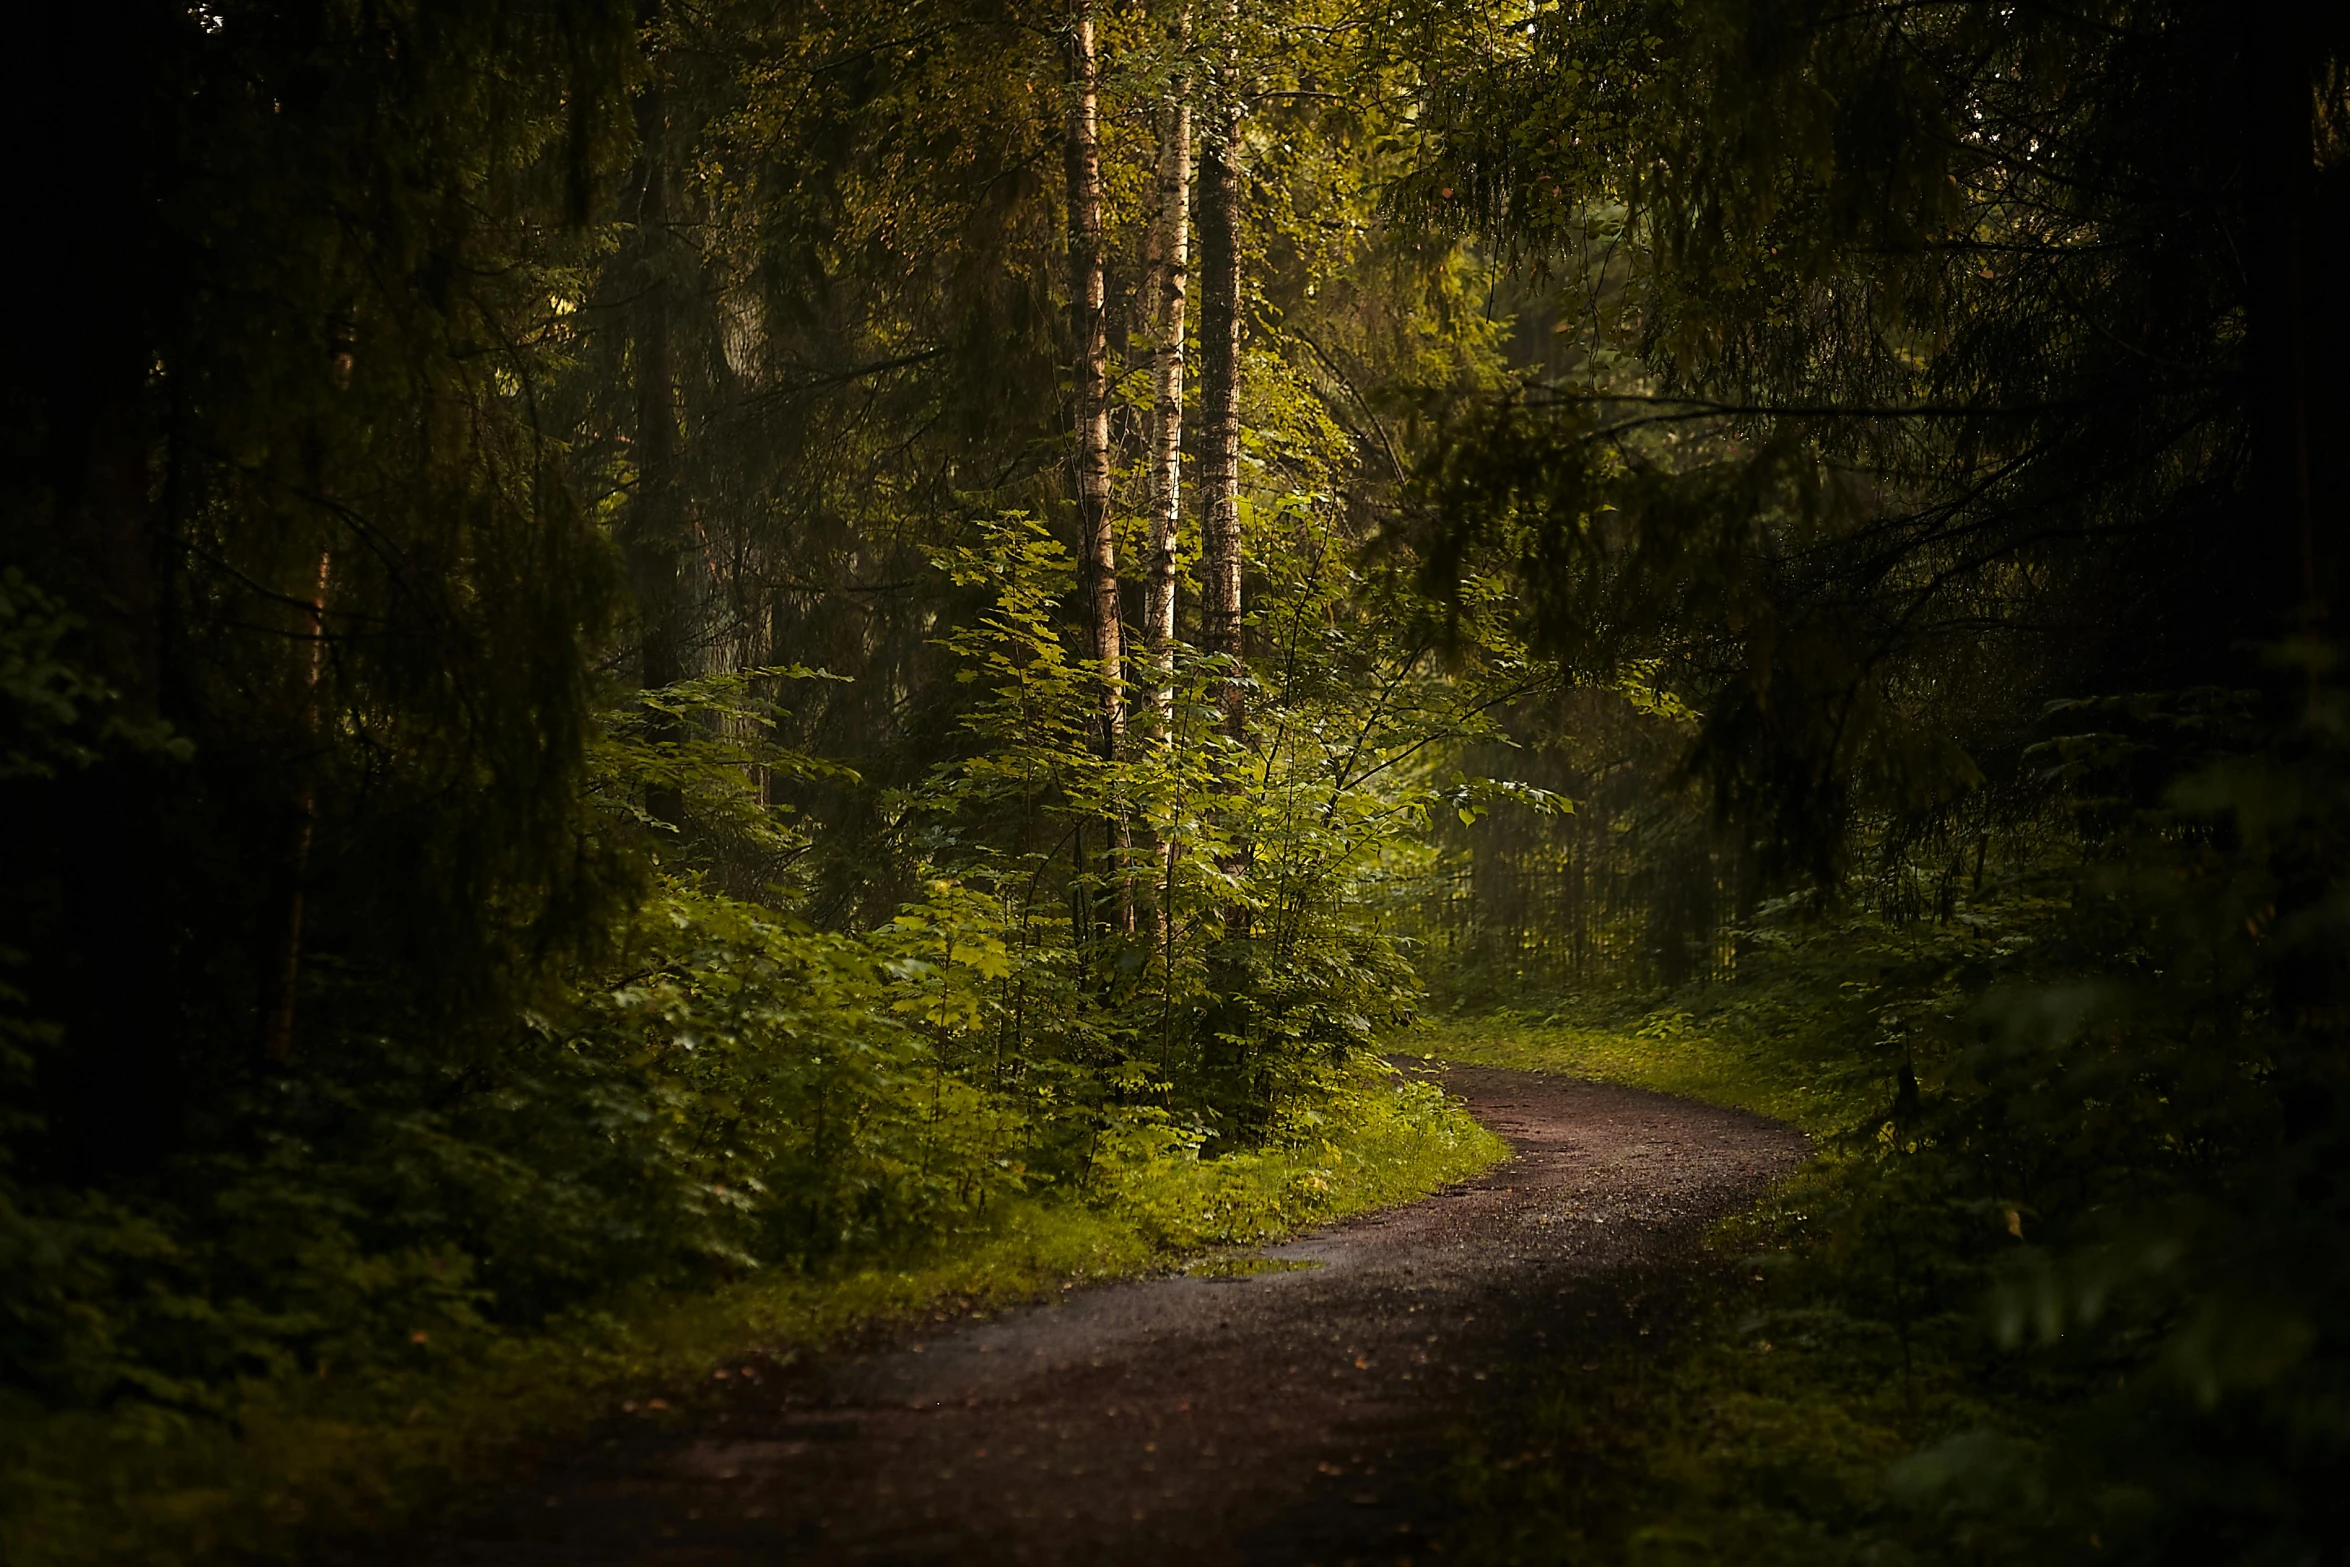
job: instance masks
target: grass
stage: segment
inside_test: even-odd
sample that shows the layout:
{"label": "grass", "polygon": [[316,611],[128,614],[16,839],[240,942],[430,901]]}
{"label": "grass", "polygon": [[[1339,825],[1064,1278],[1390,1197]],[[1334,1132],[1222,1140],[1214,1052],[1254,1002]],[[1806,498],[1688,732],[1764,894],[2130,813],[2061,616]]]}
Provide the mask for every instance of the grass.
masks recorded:
{"label": "grass", "polygon": [[1818,1036],[1792,1017],[1780,1025],[1743,1007],[1728,1007],[1712,1015],[1671,1009],[1609,1026],[1527,1011],[1506,1010],[1427,1021],[1409,1038],[1406,1048],[1429,1057],[1468,1064],[1548,1072],[1655,1091],[1769,1116],[1816,1135],[1847,1128],[1884,1103],[1888,1089],[1882,1062],[1821,1048]]}
{"label": "grass", "polygon": [[803,1359],[941,1311],[1000,1310],[1091,1282],[1163,1272],[1205,1252],[1223,1255],[1311,1226],[1412,1199],[1490,1167],[1507,1149],[1453,1100],[1366,1063],[1289,1147],[1208,1162],[1166,1155],[1084,1202],[1033,1198],[999,1208],[986,1224],[942,1239],[921,1255],[889,1258],[833,1277],[751,1280],[701,1295],[620,1293],[601,1311],[447,1355],[423,1343],[416,1369],[359,1383],[330,1375],[247,1386],[228,1418],[195,1418],[151,1409],[0,1418],[0,1559],[14,1567],[66,1567],[119,1562],[174,1567],[224,1560],[287,1561],[329,1536],[385,1530],[465,1482],[493,1478],[522,1442],[560,1440],[608,1417],[683,1421],[722,1364],[749,1353]]}

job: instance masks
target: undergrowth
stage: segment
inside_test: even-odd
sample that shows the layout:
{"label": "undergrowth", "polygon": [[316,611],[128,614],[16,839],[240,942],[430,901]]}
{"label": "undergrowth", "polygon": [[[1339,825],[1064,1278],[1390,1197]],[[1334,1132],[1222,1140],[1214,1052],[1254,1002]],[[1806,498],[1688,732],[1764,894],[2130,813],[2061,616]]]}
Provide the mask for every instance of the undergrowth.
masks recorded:
{"label": "undergrowth", "polygon": [[1153,1273],[1209,1248],[1242,1247],[1415,1196],[1477,1173],[1503,1157],[1504,1145],[1437,1090],[1364,1060],[1258,1150],[1203,1159],[1197,1136],[1130,1134],[1102,1155],[1085,1194],[1017,1199],[917,1252],[830,1275],[755,1279],[695,1295],[649,1287],[551,1321],[540,1331],[442,1339],[418,1330],[407,1363],[348,1378],[322,1362],[311,1378],[252,1381],[215,1417],[166,1417],[147,1404],[121,1410],[13,1415],[0,1422],[0,1559],[16,1567],[108,1562],[285,1561],[321,1538],[384,1529],[451,1487],[492,1477],[518,1441],[562,1437],[622,1408],[639,1419],[681,1419],[719,1362],[748,1353],[797,1358],[919,1318],[950,1302],[960,1310],[1002,1308],[1096,1281]]}

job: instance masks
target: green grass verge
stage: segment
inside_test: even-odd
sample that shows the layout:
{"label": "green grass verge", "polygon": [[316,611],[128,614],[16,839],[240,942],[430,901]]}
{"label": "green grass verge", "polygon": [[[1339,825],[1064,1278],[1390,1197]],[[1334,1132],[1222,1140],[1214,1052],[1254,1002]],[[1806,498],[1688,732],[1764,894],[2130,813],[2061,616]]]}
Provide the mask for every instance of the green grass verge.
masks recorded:
{"label": "green grass verge", "polygon": [[1248,1245],[1413,1198],[1482,1171],[1507,1151],[1456,1102],[1367,1062],[1279,1149],[1202,1162],[1163,1147],[1127,1161],[1091,1202],[1034,1198],[1002,1207],[984,1224],[943,1239],[926,1252],[822,1279],[752,1280],[698,1296],[620,1294],[603,1311],[460,1349],[419,1342],[411,1369],[358,1382],[333,1375],[240,1388],[229,1418],[195,1418],[154,1410],[0,1414],[0,1561],[18,1567],[288,1560],[326,1536],[385,1529],[467,1480],[493,1477],[521,1442],[559,1440],[627,1407],[633,1418],[685,1420],[719,1364],[747,1353],[802,1358],[940,1311],[990,1311],[1046,1297],[1080,1283],[1159,1273],[1204,1250]]}
{"label": "green grass verge", "polygon": [[1614,1026],[1592,1025],[1559,1015],[1503,1010],[1479,1015],[1432,1019],[1409,1035],[1405,1048],[1426,1057],[1469,1064],[1549,1072],[1656,1091],[1766,1115],[1815,1134],[1848,1128],[1886,1100],[1883,1063],[1821,1048],[1817,1036],[1793,1026],[1775,1027],[1735,1009],[1711,1018],[1683,1011],[1662,1011]]}

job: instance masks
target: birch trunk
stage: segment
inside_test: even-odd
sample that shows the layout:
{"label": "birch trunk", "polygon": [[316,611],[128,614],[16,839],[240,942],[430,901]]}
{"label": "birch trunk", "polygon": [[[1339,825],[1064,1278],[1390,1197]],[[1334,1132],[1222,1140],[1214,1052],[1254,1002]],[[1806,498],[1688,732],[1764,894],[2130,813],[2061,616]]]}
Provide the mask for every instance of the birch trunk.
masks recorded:
{"label": "birch trunk", "polygon": [[[1173,738],[1173,674],[1180,541],[1185,329],[1189,286],[1189,215],[1192,151],[1191,143],[1190,0],[1177,0],[1166,40],[1173,63],[1160,109],[1156,207],[1147,243],[1143,304],[1151,322],[1153,356],[1153,408],[1148,469],[1151,530],[1143,629],[1151,678],[1150,725],[1160,746]],[[1155,937],[1171,967],[1173,960],[1171,916],[1177,851],[1176,837],[1167,833],[1157,841],[1158,889],[1152,901]]]}
{"label": "birch trunk", "polygon": [[1115,758],[1124,732],[1122,615],[1109,501],[1108,350],[1103,251],[1102,193],[1097,115],[1098,73],[1093,24],[1093,0],[1072,0],[1069,58],[1070,93],[1066,142],[1071,301],[1076,387],[1074,483],[1081,544],[1082,589],[1086,597],[1091,656],[1099,662],[1103,682],[1098,740],[1103,756]]}
{"label": "birch trunk", "polygon": [[1237,102],[1223,110],[1222,123],[1202,148],[1199,173],[1202,280],[1201,362],[1202,476],[1204,511],[1202,542],[1202,640],[1205,651],[1233,660],[1233,677],[1221,681],[1218,694],[1224,732],[1236,740],[1245,736],[1246,695],[1238,676],[1245,654],[1242,637],[1242,557],[1239,510],[1240,421],[1239,416],[1242,273],[1240,235],[1240,175],[1236,166],[1241,115]]}
{"label": "birch trunk", "polygon": [[1150,464],[1151,546],[1143,628],[1153,677],[1152,703],[1156,733],[1163,739],[1171,733],[1173,645],[1175,634],[1181,511],[1181,449],[1183,430],[1184,348],[1189,281],[1189,219],[1192,113],[1187,55],[1190,41],[1190,6],[1181,0],[1169,29],[1169,43],[1178,63],[1162,106],[1155,219],[1149,279],[1153,317],[1154,382]]}

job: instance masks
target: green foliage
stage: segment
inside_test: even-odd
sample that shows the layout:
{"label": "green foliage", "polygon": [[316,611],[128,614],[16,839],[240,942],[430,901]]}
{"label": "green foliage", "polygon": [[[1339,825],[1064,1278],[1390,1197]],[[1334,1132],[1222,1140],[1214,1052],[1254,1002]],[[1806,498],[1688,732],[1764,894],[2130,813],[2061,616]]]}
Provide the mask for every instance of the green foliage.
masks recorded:
{"label": "green foliage", "polygon": [[400,1313],[373,1324],[381,1340],[281,1377],[249,1376],[219,1389],[213,1417],[170,1416],[145,1403],[47,1413],[16,1404],[0,1412],[0,1551],[26,1567],[89,1563],[296,1559],[323,1540],[397,1525],[410,1511],[500,1467],[517,1441],[578,1433],[599,1420],[684,1418],[716,1368],[750,1354],[789,1361],[881,1329],[1037,1301],[1084,1282],[1157,1271],[1200,1245],[1246,1244],[1420,1194],[1486,1168],[1503,1150],[1456,1105],[1369,1062],[1328,1085],[1322,1111],[1293,1126],[1294,1142],[1238,1161],[1202,1161],[1162,1148],[1149,1168],[1129,1160],[1080,1202],[1032,1196],[1001,1200],[923,1245],[809,1274],[765,1273],[704,1292],[663,1291],[652,1278],[609,1282],[596,1308],[565,1312],[525,1332]]}
{"label": "green foliage", "polygon": [[1527,369],[1522,390],[1458,418],[1418,472],[1408,508],[1440,585],[1458,569],[1514,570],[1538,641],[1602,682],[1628,662],[1659,657],[1699,722],[1685,765],[1738,820],[1772,879],[1842,877],[1881,818],[1940,824],[1972,807],[1995,819],[2032,813],[2036,782],[2019,754],[2049,701],[2261,679],[2246,651],[2329,599],[2337,555],[2297,506],[2327,515],[2341,478],[2329,461],[2292,480],[2293,427],[2326,425],[2332,397],[2285,368],[2344,341],[2338,299],[2279,283],[2341,242],[2340,15],[2293,8],[2251,19],[2199,0],[2147,0],[2081,13],[2062,5],[1625,4],[1535,9],[1515,37],[1436,82],[1424,106],[1438,145],[1398,196],[1402,209],[1517,255],[1565,344]]}
{"label": "green foliage", "polygon": [[[2328,1560],[2344,1548],[2341,1233],[2339,718],[2326,605],[2338,598],[2343,466],[2304,433],[2339,423],[2338,391],[2295,368],[2341,355],[2342,297],[2296,280],[2339,265],[2350,206],[2339,8],[2240,11],[2190,0],[2104,5],[1630,3],[1545,9],[1426,98],[1440,143],[1397,207],[1520,256],[1574,339],[1432,448],[1406,498],[1437,583],[1504,576],[1521,587],[1530,639],[1592,685],[1659,670],[1693,722],[1674,773],[1706,786],[1728,841],[1722,986],[1681,990],[1628,1039],[1575,1035],[1571,1059],[1779,1109],[1832,1136],[1827,1161],[1744,1239],[1778,1262],[1744,1334],[1705,1332],[1640,1461],[1657,1480],[1615,1549],[1670,1560]],[[1641,1006],[1586,993],[1567,1011],[1586,1024]],[[1489,1028],[1487,1049],[1532,1049],[1520,1031]]]}
{"label": "green foliage", "polygon": [[0,780],[57,777],[95,764],[111,750],[160,752],[185,761],[189,748],[158,720],[136,721],[122,711],[121,695],[74,655],[71,643],[87,624],[13,565],[0,572],[0,704]]}
{"label": "green foliage", "polygon": [[[1641,1437],[1603,1555],[1690,1561],[2334,1560],[2343,1552],[2342,1202],[2340,724],[2327,605],[2339,599],[2344,465],[2305,433],[2340,423],[2339,387],[2304,376],[2350,342],[2342,296],[2297,280],[2340,267],[2349,208],[2341,8],[2234,9],[2187,0],[2104,5],[1629,3],[1547,8],[1440,80],[1423,103],[1438,144],[1396,207],[1520,257],[1567,343],[1531,359],[1518,392],[1456,418],[1404,496],[1436,582],[1511,580],[1532,642],[1597,687],[1640,669],[1684,698],[1691,727],[1617,852],[1593,854],[1567,834],[1521,832],[1470,867],[1659,868],[1672,786],[1702,783],[1723,824],[1677,879],[1712,898],[1716,983],[1659,998],[1635,964],[1586,972],[1565,1035],[1488,1022],[1470,1047],[1708,1093],[1795,1117],[1827,1139],[1825,1160],[1731,1242],[1774,1264],[1706,1329]],[[1502,974],[1541,977],[1540,905],[1527,898],[1495,917]]]}
{"label": "green foliage", "polygon": [[[183,1504],[219,1527],[290,1539],[296,1506],[366,1469],[340,1437],[298,1464],[279,1440],[323,1421],[379,1431],[402,1398],[415,1405],[594,1330],[597,1312],[633,1313],[756,1277],[834,1279],[885,1259],[970,1251],[1047,1205],[1103,1213],[1127,1262],[1253,1241],[1412,1192],[1490,1162],[1498,1146],[1427,1087],[1393,1082],[1367,1053],[1377,1026],[1409,1016],[1417,984],[1391,949],[1354,925],[1359,875],[1397,820],[1418,820],[1434,791],[1380,776],[1442,731],[1446,708],[1391,702],[1384,729],[1337,730],[1349,689],[1328,664],[1353,646],[1302,647],[1260,703],[1256,746],[1167,747],[1105,764],[1085,736],[1094,673],[1068,658],[1052,615],[1069,563],[1051,537],[1016,518],[951,564],[990,589],[995,609],[948,641],[974,677],[968,752],[899,806],[933,858],[919,895],[869,930],[826,929],[802,913],[792,871],[808,835],[768,793],[772,780],[843,774],[779,746],[773,697],[809,671],[760,669],[647,693],[613,716],[587,757],[607,836],[658,856],[646,896],[532,1006],[466,1056],[386,1032],[253,1082],[224,1103],[235,1136],[168,1164],[160,1190],[118,1197],[35,1185],[0,1192],[10,1441],[93,1465],[87,1484],[175,1487],[248,1459],[262,1469],[231,1497]],[[96,1495],[66,1472],[34,1466],[11,1526],[63,1560]],[[1096,831],[1115,811],[1187,853],[1163,875],[1147,849],[1067,870],[1059,854],[1017,849],[1047,834]],[[1171,915],[1166,941],[1109,927],[1100,911],[1147,866],[1151,906]],[[429,1471],[505,1426],[476,1414],[384,1462]],[[1206,731],[1214,671],[1187,656],[1179,712]],[[1338,590],[1316,582],[1275,605],[1299,625],[1328,620]],[[156,1468],[91,1461],[90,1448],[137,1430]],[[171,1540],[168,1521],[140,1509],[130,1540]],[[683,803],[684,830],[645,809],[656,795]],[[757,883],[758,901],[716,890],[721,875]],[[1248,909],[1248,934],[1232,935],[1225,910]]]}
{"label": "green foliage", "polygon": [[[1133,735],[1119,758],[1103,759],[1088,734],[1100,673],[1069,654],[1052,617],[1073,572],[1065,549],[1032,519],[1004,518],[988,540],[942,561],[964,584],[987,587],[994,606],[944,640],[983,695],[963,722],[971,747],[905,802],[923,825],[912,841],[999,905],[1007,969],[988,1003],[988,1070],[1078,1112],[1077,1091],[1097,1110],[1152,1106],[1244,1147],[1269,1134],[1293,1099],[1415,1009],[1417,979],[1369,918],[1397,840],[1419,832],[1443,792],[1432,771],[1445,746],[1483,730],[1494,697],[1533,678],[1507,647],[1449,680],[1424,667],[1428,644],[1398,646],[1353,620],[1347,600],[1365,584],[1304,505],[1253,515],[1263,573],[1251,627],[1277,650],[1254,675],[1247,739],[1222,734],[1214,688],[1229,672],[1221,663],[1178,649],[1167,736]],[[1310,547],[1272,548],[1280,527],[1297,527]]]}
{"label": "green foliage", "polygon": [[1939,921],[1782,915],[1752,932],[1736,984],[1687,991],[1640,1020],[1481,1019],[1430,1042],[1464,1058],[1581,1071],[1782,1114],[1816,1132],[1824,1157],[1718,1242],[1756,1281],[1699,1329],[1627,1459],[1619,1548],[1633,1560],[2073,1560],[2085,1547],[2127,1560],[2289,1559],[2342,1538],[2329,1477],[2341,1467],[2338,1061],[2329,998],[2340,993],[2341,720],[2332,698],[2280,731],[2221,693],[2067,705],[2040,754],[2062,769],[2084,835],[2029,869],[1998,868]]}
{"label": "green foliage", "polygon": [[1365,1064],[1331,1077],[1294,1101],[1258,1151],[1202,1159],[1206,1139],[1158,1117],[1134,1116],[1105,1139],[1095,1163],[1094,1190],[1161,1248],[1184,1253],[1204,1247],[1247,1247],[1304,1226],[1413,1197],[1505,1157],[1506,1144],[1448,1103],[1436,1087]]}
{"label": "green foliage", "polygon": [[223,5],[112,20],[44,12],[36,113],[68,114],[99,91],[119,102],[103,134],[57,142],[40,175],[60,203],[104,187],[117,195],[43,253],[45,310],[5,366],[7,482],[0,490],[0,745],[12,839],[0,880],[9,1038],[40,1041],[9,1086],[13,1175],[114,1209],[168,1205],[163,1170],[262,1158],[232,1130],[285,1057],[316,1065],[326,1098],[356,1084],[390,1032],[457,1072],[615,918],[631,876],[583,801],[584,749],[598,701],[590,665],[617,615],[615,573],[528,395],[561,358],[536,322],[596,244],[557,192],[601,177],[625,132],[633,27],[625,6],[520,4],[470,8]]}
{"label": "green foliage", "polygon": [[[1493,380],[1502,326],[1475,305],[1485,272],[1466,251],[1380,222],[1378,193],[1411,159],[1397,90],[1418,79],[1412,55],[1309,6],[1240,19],[1248,118],[1250,668],[1178,652],[1172,734],[1105,759],[1086,736],[1102,673],[1072,656],[1061,445],[1063,211],[1049,167],[1062,123],[1054,8],[554,5],[253,7],[223,0],[122,28],[53,8],[36,20],[65,74],[26,99],[48,131],[121,107],[32,171],[50,211],[116,193],[42,252],[49,303],[6,368],[0,528],[0,793],[16,832],[0,878],[0,1420],[9,1444],[8,1554],[158,1553],[280,1544],[340,1481],[453,1462],[453,1432],[518,1428],[435,1410],[470,1378],[543,1362],[668,1299],[822,1287],[894,1259],[985,1250],[1024,1225],[1088,1229],[1121,1259],[1248,1241],[1467,1169],[1493,1148],[1425,1092],[1381,1080],[1369,1051],[1417,1005],[1418,982],[1370,897],[1444,797],[1438,758],[1537,675],[1508,637],[1468,638],[1450,671],[1395,574],[1362,563],[1364,497],[1392,486],[1430,414]],[[1130,347],[1153,105],[1175,66],[1156,16],[1106,12],[1104,125],[1120,353]],[[1141,412],[1119,374],[1119,526],[1139,510]],[[1251,682],[1250,733],[1221,738],[1212,695],[1235,674]]]}

